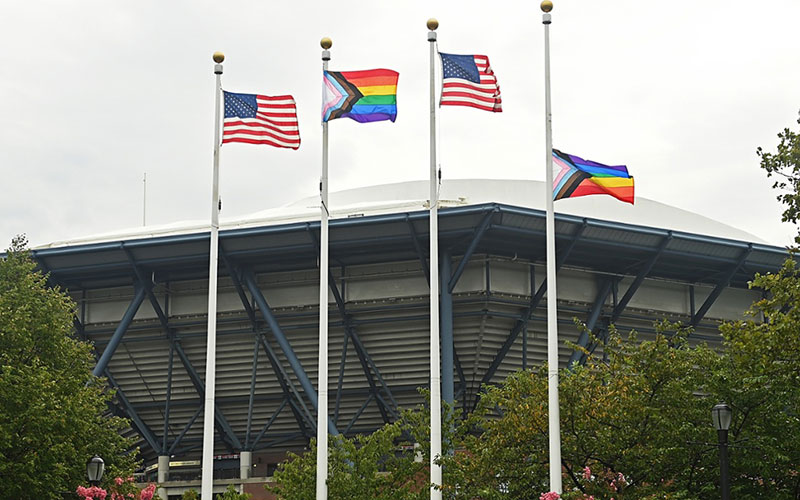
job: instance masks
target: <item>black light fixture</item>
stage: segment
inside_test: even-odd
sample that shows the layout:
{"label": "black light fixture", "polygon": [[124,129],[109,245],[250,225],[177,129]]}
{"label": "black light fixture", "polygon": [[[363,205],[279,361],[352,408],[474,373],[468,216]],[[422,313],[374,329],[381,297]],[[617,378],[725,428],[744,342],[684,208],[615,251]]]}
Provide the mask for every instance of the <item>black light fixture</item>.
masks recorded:
{"label": "black light fixture", "polygon": [[103,459],[99,456],[95,454],[87,463],[87,476],[90,484],[97,486],[102,479],[104,472],[105,465]]}
{"label": "black light fixture", "polygon": [[732,409],[725,403],[716,404],[712,409],[712,417],[715,428],[719,431],[728,431],[730,426],[732,415]]}
{"label": "black light fixture", "polygon": [[720,465],[720,480],[721,496],[722,500],[730,500],[730,487],[729,468],[728,445],[728,431],[730,427],[732,416],[732,409],[725,403],[719,403],[712,408],[712,419],[718,434]]}

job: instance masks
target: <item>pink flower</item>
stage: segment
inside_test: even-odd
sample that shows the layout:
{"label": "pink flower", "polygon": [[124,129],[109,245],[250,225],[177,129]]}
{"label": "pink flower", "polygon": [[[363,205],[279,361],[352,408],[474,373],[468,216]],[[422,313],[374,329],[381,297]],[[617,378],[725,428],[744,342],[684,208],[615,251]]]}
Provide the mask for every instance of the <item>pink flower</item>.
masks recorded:
{"label": "pink flower", "polygon": [[122,485],[124,482],[123,478],[119,477],[116,477],[115,480],[114,479],[116,485]]}
{"label": "pink flower", "polygon": [[542,493],[540,496],[539,500],[560,500],[560,495],[556,492],[554,492],[550,491],[552,492]]}
{"label": "pink flower", "polygon": [[586,466],[583,470],[583,475],[584,479],[589,480],[592,478],[592,475],[590,467]]}
{"label": "pink flower", "polygon": [[156,488],[156,484],[150,483],[146,488],[141,491],[140,496],[140,500],[151,500],[154,496]]}
{"label": "pink flower", "polygon": [[84,498],[84,500],[103,500],[106,498],[107,494],[106,490],[96,486],[91,486],[90,488],[86,488],[82,486],[78,486],[76,489],[76,493]]}

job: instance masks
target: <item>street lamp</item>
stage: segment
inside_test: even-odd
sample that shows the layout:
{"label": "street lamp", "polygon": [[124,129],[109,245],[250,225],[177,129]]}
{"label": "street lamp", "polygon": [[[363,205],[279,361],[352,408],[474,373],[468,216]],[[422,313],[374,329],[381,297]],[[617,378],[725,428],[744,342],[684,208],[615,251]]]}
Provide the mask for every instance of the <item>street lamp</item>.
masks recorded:
{"label": "street lamp", "polygon": [[90,484],[97,486],[100,482],[103,476],[105,465],[103,459],[97,455],[94,455],[87,463],[87,476]]}
{"label": "street lamp", "polygon": [[731,423],[732,409],[725,403],[719,403],[712,408],[712,419],[718,434],[720,465],[720,476],[721,496],[722,500],[730,500],[730,487],[729,468],[728,445],[728,431]]}

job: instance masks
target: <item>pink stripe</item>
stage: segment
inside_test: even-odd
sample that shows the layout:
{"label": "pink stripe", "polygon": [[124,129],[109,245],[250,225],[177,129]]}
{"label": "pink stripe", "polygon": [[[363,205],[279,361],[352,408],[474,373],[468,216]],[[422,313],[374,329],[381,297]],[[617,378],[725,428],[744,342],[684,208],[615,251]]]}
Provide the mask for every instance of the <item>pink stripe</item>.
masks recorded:
{"label": "pink stripe", "polygon": [[561,159],[554,156],[553,159],[554,164],[558,164],[561,169],[557,176],[553,182],[553,186],[557,185],[570,169],[570,167],[564,163]]}

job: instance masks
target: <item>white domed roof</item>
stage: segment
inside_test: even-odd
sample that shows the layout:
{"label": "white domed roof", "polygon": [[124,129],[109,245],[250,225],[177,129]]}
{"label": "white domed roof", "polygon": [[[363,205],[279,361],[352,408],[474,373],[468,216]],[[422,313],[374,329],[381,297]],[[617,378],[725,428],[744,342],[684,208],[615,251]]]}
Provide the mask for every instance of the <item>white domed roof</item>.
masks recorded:
{"label": "white domed roof", "polygon": [[[695,213],[637,196],[635,205],[626,204],[607,196],[587,196],[557,201],[555,206],[556,212],[595,219],[673,230],[695,234],[756,243],[766,243],[752,234]],[[429,194],[428,181],[409,181],[399,183],[362,187],[329,193],[329,207],[332,219],[426,210]],[[545,183],[541,181],[522,180],[454,179],[442,182],[439,199],[442,207],[474,205],[494,203],[545,211]],[[319,197],[313,196],[280,207],[263,210],[249,215],[221,219],[221,230],[318,220],[319,216]],[[66,246],[136,238],[157,237],[208,231],[209,221],[197,220],[179,222],[163,225],[142,227],[94,236],[52,243],[39,248]]]}

